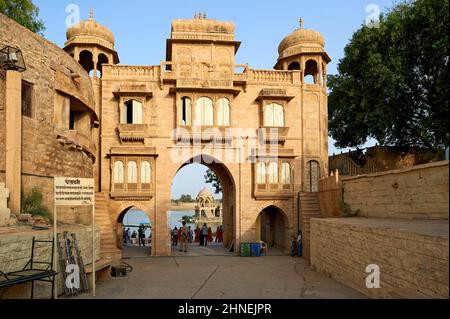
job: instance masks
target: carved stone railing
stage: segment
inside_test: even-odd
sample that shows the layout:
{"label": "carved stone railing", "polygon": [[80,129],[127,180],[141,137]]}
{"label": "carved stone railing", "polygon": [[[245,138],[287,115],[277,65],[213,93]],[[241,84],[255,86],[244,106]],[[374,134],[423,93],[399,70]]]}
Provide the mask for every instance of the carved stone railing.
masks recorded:
{"label": "carved stone railing", "polygon": [[111,75],[111,76],[116,77],[126,78],[143,77],[149,78],[153,80],[157,79],[159,73],[156,66],[135,66],[117,65],[112,66],[108,66],[107,68]]}
{"label": "carved stone railing", "polygon": [[233,136],[227,127],[217,127],[205,126],[201,127],[197,126],[190,127],[178,127],[175,131],[173,139],[176,143],[184,144],[195,143],[208,143],[212,142],[222,144],[231,143],[233,139]]}
{"label": "carved stone railing", "polygon": [[120,124],[118,128],[119,136],[121,142],[124,143],[144,143],[144,140],[147,135],[148,124]]}
{"label": "carved stone railing", "polygon": [[280,144],[284,144],[287,138],[288,133],[289,131],[289,127],[262,127],[260,128],[259,128],[257,133],[261,134],[262,138],[264,139],[265,143]]}
{"label": "carved stone railing", "polygon": [[259,83],[276,83],[293,84],[294,82],[293,74],[291,71],[269,70],[249,70],[248,75],[248,80]]}

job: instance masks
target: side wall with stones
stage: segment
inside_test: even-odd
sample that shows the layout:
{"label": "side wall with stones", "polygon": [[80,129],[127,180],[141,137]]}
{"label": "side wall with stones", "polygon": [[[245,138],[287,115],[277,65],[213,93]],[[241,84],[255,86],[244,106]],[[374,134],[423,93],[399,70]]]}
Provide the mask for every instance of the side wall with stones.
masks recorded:
{"label": "side wall with stones", "polygon": [[[32,84],[32,117],[22,116],[22,190],[27,191],[34,187],[39,187],[44,196],[44,203],[51,212],[53,205],[53,177],[58,176],[90,178],[93,174],[93,159],[87,152],[83,151],[82,145],[67,144],[59,139],[59,135],[74,136],[74,132],[55,122],[57,112],[62,106],[58,104],[60,100],[56,96],[62,96],[67,100],[71,100],[78,105],[82,105],[93,119],[97,118],[94,109],[94,94],[89,76],[79,64],[67,53],[52,43],[21,26],[0,13],[0,47],[7,45],[21,49],[27,68],[22,74],[22,80]],[[0,182],[4,182],[6,177],[5,148],[5,138],[8,127],[13,127],[17,123],[6,123],[5,112],[6,94],[5,71],[0,71]],[[65,222],[73,222],[75,218],[71,214],[76,210],[84,209],[77,207],[61,209],[61,218],[69,217]],[[74,79],[69,74],[73,72],[81,76]],[[79,139],[91,140],[93,136],[87,136]],[[17,214],[21,212],[11,212]]]}
{"label": "side wall with stones", "polygon": [[[52,240],[53,236],[53,231],[24,231],[16,233],[0,233],[0,270],[6,273],[14,271],[22,270],[30,259],[31,255],[31,251],[33,236],[38,240]],[[85,264],[90,264],[92,260],[92,232],[90,227],[65,226],[67,227],[58,227],[58,232],[68,231],[69,235],[75,232],[78,242],[82,255]],[[0,289],[0,299],[17,298],[29,298],[31,284],[29,283],[8,288]],[[34,252],[37,254],[36,261],[49,261],[51,258],[51,244],[36,243],[37,247]],[[51,291],[51,284],[35,282],[35,298],[49,298]],[[62,270],[60,266],[59,259],[57,259],[57,270],[59,274],[57,276],[58,294],[64,293],[62,283],[63,283]],[[100,234],[99,229],[96,229],[95,237],[96,255],[98,261],[100,254]]]}
{"label": "side wall with stones", "polygon": [[395,218],[418,219],[448,219],[449,215],[449,161],[442,161],[434,163],[415,166],[411,168],[390,171],[362,176],[342,178],[342,182],[344,190],[343,200],[350,206],[352,210],[360,210],[362,216],[373,218]]}
{"label": "side wall with stones", "polygon": [[[332,278],[372,298],[420,298],[424,297],[441,298],[448,298],[449,294],[448,285],[449,276],[448,261],[448,237],[432,236],[415,232],[409,232],[395,227],[377,227],[372,225],[370,221],[375,219],[349,218],[340,219],[311,219],[311,235],[313,239],[311,243],[311,264],[314,269],[329,274]],[[366,267],[371,264],[377,264],[380,268],[380,289],[366,289],[366,277],[370,274],[366,272]],[[367,222],[351,223],[356,220],[366,220]]]}

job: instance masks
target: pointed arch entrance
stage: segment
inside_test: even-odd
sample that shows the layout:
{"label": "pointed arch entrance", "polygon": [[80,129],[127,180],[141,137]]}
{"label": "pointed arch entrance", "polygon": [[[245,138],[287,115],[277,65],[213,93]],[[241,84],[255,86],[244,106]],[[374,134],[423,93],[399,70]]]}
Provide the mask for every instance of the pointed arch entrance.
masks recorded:
{"label": "pointed arch entrance", "polygon": [[288,219],[286,215],[283,210],[275,205],[269,205],[262,209],[259,214],[256,220],[255,231],[257,240],[265,242],[270,247],[274,247],[284,252],[288,251],[289,243],[289,224]]}
{"label": "pointed arch entrance", "polygon": [[235,180],[230,170],[226,164],[211,156],[202,154],[191,158],[179,166],[172,178],[172,182],[179,171],[185,167],[192,164],[201,164],[214,172],[220,181],[223,188],[222,191],[222,210],[221,212],[222,216],[223,238],[222,243],[224,247],[228,247],[235,241],[236,235],[236,187]]}

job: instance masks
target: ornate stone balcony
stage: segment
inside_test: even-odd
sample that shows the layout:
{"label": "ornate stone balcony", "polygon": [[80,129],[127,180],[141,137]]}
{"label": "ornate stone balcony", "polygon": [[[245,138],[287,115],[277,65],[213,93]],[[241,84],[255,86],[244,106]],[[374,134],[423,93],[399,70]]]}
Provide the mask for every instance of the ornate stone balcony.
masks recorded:
{"label": "ornate stone balcony", "polygon": [[208,143],[213,142],[219,144],[227,144],[231,143],[233,138],[232,131],[225,127],[219,127],[205,126],[201,127],[197,126],[193,126],[191,127],[178,127],[175,131],[173,138],[176,143],[186,144],[193,143]]}
{"label": "ornate stone balcony", "polygon": [[258,129],[258,136],[262,136],[263,140],[268,144],[284,144],[286,141],[289,130],[289,127],[262,127]]}
{"label": "ornate stone balcony", "polygon": [[118,128],[119,138],[122,144],[123,143],[144,143],[144,140],[147,135],[148,124],[120,124]]}

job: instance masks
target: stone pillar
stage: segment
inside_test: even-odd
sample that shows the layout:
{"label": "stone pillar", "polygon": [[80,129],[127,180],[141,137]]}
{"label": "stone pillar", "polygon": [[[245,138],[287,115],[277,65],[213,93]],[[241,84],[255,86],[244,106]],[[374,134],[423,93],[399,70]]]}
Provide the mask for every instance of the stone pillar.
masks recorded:
{"label": "stone pillar", "polygon": [[10,192],[9,207],[13,214],[19,215],[21,212],[21,144],[22,112],[21,99],[22,77],[20,72],[9,70],[6,74],[6,180],[6,188],[8,188]]}
{"label": "stone pillar", "polygon": [[0,221],[5,219],[9,219],[10,217],[10,210],[7,206],[7,200],[9,196],[9,190],[6,188],[4,183],[0,183]]}

